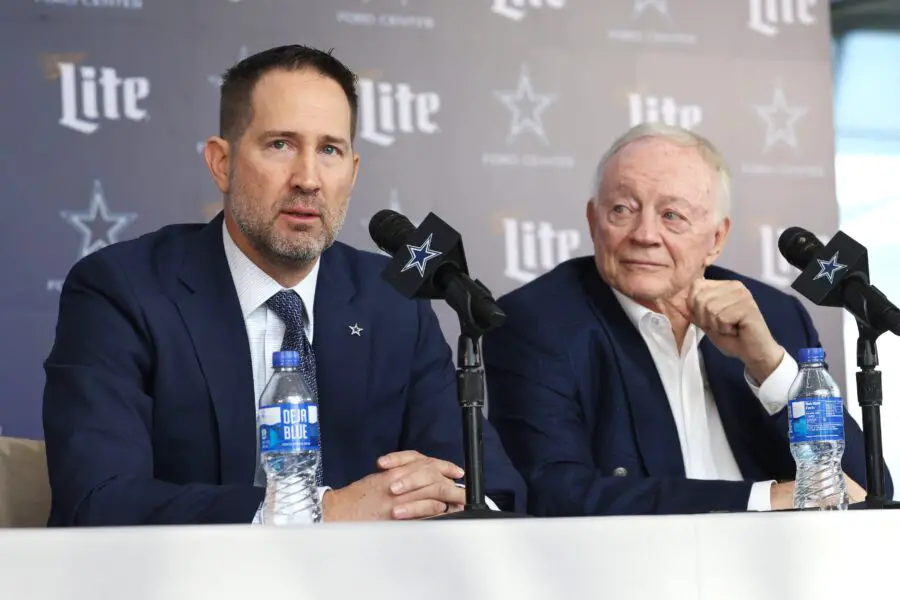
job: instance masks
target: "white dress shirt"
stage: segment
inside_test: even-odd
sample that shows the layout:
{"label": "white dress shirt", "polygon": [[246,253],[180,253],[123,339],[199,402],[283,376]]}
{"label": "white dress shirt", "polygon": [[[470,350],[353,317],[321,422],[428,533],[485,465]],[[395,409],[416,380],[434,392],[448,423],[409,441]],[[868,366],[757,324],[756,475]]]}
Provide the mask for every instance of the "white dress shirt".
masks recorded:
{"label": "white dress shirt", "polygon": [[[238,297],[248,337],[253,376],[255,401],[258,409],[259,399],[273,373],[272,356],[274,352],[280,351],[286,327],[282,320],[265,304],[269,299],[284,288],[249,259],[237,246],[223,223],[222,235],[225,253]],[[312,345],[314,332],[314,304],[320,261],[317,260],[309,274],[292,289],[300,296],[306,309],[304,328],[308,340]],[[265,487],[265,474],[259,467],[255,484],[261,487]],[[325,492],[330,488],[326,486],[318,488],[320,501]],[[260,523],[261,506],[253,522]]]}
{"label": "white dress shirt", "polygon": [[[613,291],[628,317],[641,334],[656,366],[670,405],[678,433],[686,476],[690,479],[742,481],[743,477],[729,444],[707,379],[699,345],[705,333],[693,324],[689,327],[679,353],[670,321],[663,315],[650,310],[617,291]],[[798,372],[798,366],[790,354],[786,354],[774,372],[759,386],[745,370],[745,381],[769,414],[774,415],[786,406],[790,388]],[[747,507],[750,511],[771,511],[770,488],[774,480],[753,483]]]}

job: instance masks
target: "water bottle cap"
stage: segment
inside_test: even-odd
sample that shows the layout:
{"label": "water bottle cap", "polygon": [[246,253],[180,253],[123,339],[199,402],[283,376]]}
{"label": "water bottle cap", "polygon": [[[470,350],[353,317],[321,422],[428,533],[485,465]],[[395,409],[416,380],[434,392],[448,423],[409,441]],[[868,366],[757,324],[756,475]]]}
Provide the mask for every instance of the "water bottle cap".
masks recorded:
{"label": "water bottle cap", "polygon": [[298,351],[291,350],[287,351],[279,351],[273,352],[273,368],[298,367],[300,366],[300,356]]}
{"label": "water bottle cap", "polygon": [[799,361],[801,364],[806,363],[824,362],[825,358],[825,352],[823,348],[819,347],[814,347],[812,348],[802,348],[799,352]]}

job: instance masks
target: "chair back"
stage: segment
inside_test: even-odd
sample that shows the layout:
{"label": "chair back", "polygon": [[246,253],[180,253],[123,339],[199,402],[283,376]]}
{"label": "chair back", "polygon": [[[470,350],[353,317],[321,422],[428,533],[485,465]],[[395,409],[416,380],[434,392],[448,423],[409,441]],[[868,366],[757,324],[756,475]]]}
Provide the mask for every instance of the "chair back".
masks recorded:
{"label": "chair back", "polygon": [[0,527],[45,527],[49,516],[51,496],[47,468],[45,448],[43,441],[6,437],[0,437]]}

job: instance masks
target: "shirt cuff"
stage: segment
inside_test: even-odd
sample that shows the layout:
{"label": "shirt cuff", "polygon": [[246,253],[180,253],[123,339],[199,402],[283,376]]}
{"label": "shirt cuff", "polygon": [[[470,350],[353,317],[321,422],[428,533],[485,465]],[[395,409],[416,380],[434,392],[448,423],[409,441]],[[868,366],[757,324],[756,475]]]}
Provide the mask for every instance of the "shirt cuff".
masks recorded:
{"label": "shirt cuff", "polygon": [[758,482],[753,483],[748,502],[748,511],[771,511],[771,486],[775,483],[774,479],[770,481]]}
{"label": "shirt cuff", "polygon": [[780,364],[761,385],[753,379],[745,369],[744,374],[745,380],[770,416],[780,412],[787,404],[791,387],[800,369],[796,362],[786,350]]}
{"label": "shirt cuff", "polygon": [[[255,525],[261,525],[261,515],[264,503],[263,501],[260,505],[253,519],[252,524]],[[331,490],[329,486],[317,487],[318,499],[321,506],[323,498],[326,491]],[[322,519],[324,523],[324,513]]]}
{"label": "shirt cuff", "polygon": [[321,517],[321,522],[325,522],[324,507],[323,503],[324,493],[332,489],[330,486],[323,486],[317,488],[318,498],[319,504],[322,510]]}

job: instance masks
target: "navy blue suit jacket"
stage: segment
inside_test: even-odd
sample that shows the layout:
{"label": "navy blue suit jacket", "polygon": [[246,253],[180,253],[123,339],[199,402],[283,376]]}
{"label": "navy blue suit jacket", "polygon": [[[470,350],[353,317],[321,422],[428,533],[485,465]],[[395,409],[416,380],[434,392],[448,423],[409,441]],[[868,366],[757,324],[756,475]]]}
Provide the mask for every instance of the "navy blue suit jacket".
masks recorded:
{"label": "navy blue suit jacket", "polygon": [[[51,525],[92,525],[250,523],[265,493],[253,485],[256,468],[255,404],[249,344],[238,298],[224,253],[221,214],[209,224],[177,225],[100,250],[79,261],[68,274],[61,296],[55,343],[47,359],[43,417],[52,496]],[[379,275],[387,259],[337,242],[322,255],[314,309],[317,370],[326,484],[338,489],[376,471],[377,456],[408,448],[463,466],[462,424],[451,353],[429,303],[400,297]],[[512,492],[519,510],[524,507],[524,484],[505,453],[494,430],[486,423],[484,438],[486,492],[500,502]],[[363,336],[349,336],[349,325],[359,323]]]}
{"label": "navy blue suit jacket", "polygon": [[[678,435],[667,397],[647,346],[606,283],[600,277],[591,256],[571,260],[498,300],[508,317],[504,326],[485,336],[484,348],[489,394],[489,418],[496,427],[508,453],[529,485],[528,512],[538,516],[693,513],[715,511],[746,511],[752,481],[794,479],[795,466],[788,443],[787,408],[770,417],[745,381],[743,363],[724,356],[705,336],[700,345],[707,376],[729,442],[745,482],[686,480]],[[718,267],[708,268],[707,279],[738,279],[749,288],[775,338],[795,359],[800,348],[821,345],[809,315],[797,299],[771,287]],[[861,430],[845,411],[846,451],[842,462],[847,474],[865,488],[864,443]],[[889,474],[885,477],[889,497],[893,493]],[[626,469],[626,476],[613,475],[618,468]]]}

